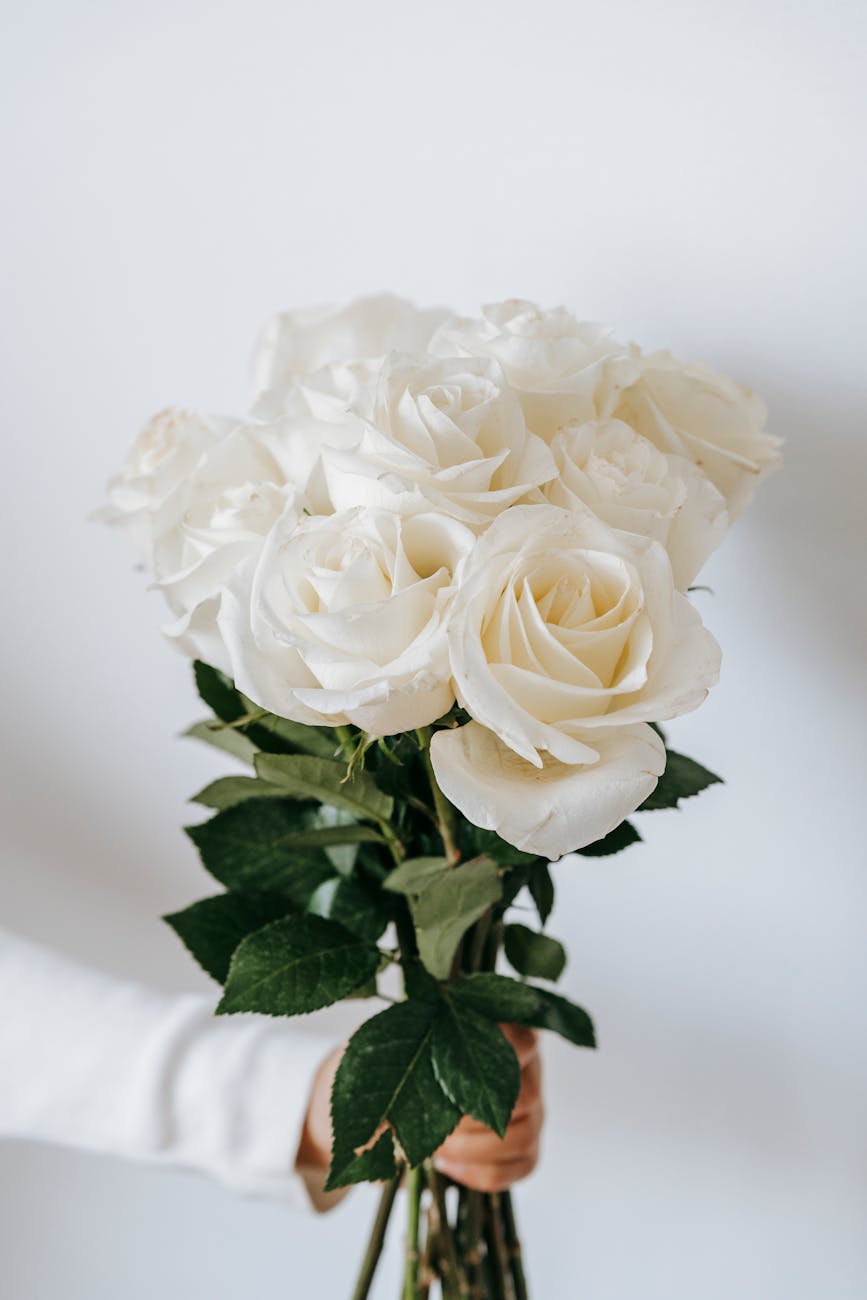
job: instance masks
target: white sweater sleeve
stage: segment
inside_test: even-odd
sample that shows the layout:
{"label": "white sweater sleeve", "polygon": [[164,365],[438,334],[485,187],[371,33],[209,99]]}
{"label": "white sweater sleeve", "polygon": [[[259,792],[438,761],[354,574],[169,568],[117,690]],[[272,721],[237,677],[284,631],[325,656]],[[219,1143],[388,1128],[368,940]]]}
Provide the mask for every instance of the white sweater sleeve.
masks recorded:
{"label": "white sweater sleeve", "polygon": [[213,1018],[214,1000],[202,995],[165,995],[96,972],[0,929],[0,1136],[48,1140],[203,1171],[240,1190],[277,1196],[302,1205],[308,1204],[303,1182],[295,1171],[295,1158],[314,1074],[332,1043],[295,1022],[243,1015]]}

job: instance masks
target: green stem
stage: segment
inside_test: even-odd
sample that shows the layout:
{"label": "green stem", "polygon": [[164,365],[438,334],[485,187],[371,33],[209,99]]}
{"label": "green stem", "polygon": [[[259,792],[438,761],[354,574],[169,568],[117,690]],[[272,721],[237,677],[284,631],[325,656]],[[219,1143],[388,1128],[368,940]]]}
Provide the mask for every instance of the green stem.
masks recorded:
{"label": "green stem", "polygon": [[356,743],[350,726],[337,726],[335,730],[342,751],[347,760],[351,758]]}
{"label": "green stem", "polygon": [[387,1228],[400,1180],[398,1176],[383,1187],[370,1239],[353,1295],[351,1300],[367,1300],[376,1269],[382,1252]]}
{"label": "green stem", "polygon": [[441,1272],[443,1295],[444,1300],[467,1300],[468,1294],[466,1281],[458,1256],[455,1238],[449,1220],[443,1180],[432,1164],[427,1163],[425,1167],[426,1175],[436,1208],[439,1230],[439,1238],[441,1249]]}
{"label": "green stem", "polygon": [[486,1235],[488,1250],[488,1256],[491,1266],[491,1300],[515,1300],[502,1220],[499,1194],[492,1193],[487,1196],[487,1216]]}
{"label": "green stem", "polygon": [[513,1204],[510,1191],[506,1191],[501,1194],[502,1215],[515,1293],[515,1300],[528,1300],[528,1290],[523,1265],[521,1244],[518,1236]]}
{"label": "green stem", "polygon": [[484,1278],[482,1268],[482,1213],[481,1194],[474,1190],[461,1187],[460,1192],[460,1200],[461,1210],[459,1222],[462,1259],[467,1273],[469,1300],[485,1300]]}
{"label": "green stem", "polygon": [[417,729],[416,735],[421,751],[422,759],[429,782],[433,797],[439,831],[443,842],[447,862],[450,867],[456,865],[461,856],[456,840],[454,810],[438,786],[430,757],[429,749],[432,732],[430,727]]}
{"label": "green stem", "polygon": [[419,1285],[419,1238],[422,1183],[422,1167],[410,1168],[407,1174],[408,1218],[405,1258],[405,1268],[402,1300],[418,1300]]}

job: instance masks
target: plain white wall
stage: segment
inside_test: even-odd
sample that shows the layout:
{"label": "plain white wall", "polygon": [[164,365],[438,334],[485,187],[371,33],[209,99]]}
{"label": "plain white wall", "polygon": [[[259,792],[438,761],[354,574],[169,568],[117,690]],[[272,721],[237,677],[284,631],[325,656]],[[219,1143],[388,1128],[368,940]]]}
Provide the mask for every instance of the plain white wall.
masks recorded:
{"label": "plain white wall", "polygon": [[[144,417],[169,402],[242,410],[250,340],[272,309],[385,288],[462,307],[520,294],[614,323],[622,334],[708,360],[765,393],[787,462],[711,564],[701,610],[725,647],[724,680],[702,711],[671,728],[676,742],[728,778],[680,813],[642,818],[646,843],[611,861],[564,861],[555,929],[570,943],[567,989],[595,1013],[602,1049],[594,1055],[548,1045],[550,1120],[543,1166],[519,1195],[536,1300],[856,1300],[867,1288],[865,1094],[867,1076],[864,830],[865,492],[864,9],[852,0],[427,3],[152,0],[147,4],[5,2],[1,78],[4,200],[0,221],[3,380],[2,921],[103,967],[180,989],[205,983],[157,916],[207,891],[207,881],[178,828],[190,815],[184,801],[221,763],[173,737],[197,715],[187,666],[160,642],[157,609],[121,540],[83,522]],[[11,1300],[128,1300],[346,1295],[372,1207],[365,1191],[323,1222],[231,1195],[201,1180],[44,1147],[0,1148],[0,1292]],[[394,1269],[375,1294],[394,1295]]]}

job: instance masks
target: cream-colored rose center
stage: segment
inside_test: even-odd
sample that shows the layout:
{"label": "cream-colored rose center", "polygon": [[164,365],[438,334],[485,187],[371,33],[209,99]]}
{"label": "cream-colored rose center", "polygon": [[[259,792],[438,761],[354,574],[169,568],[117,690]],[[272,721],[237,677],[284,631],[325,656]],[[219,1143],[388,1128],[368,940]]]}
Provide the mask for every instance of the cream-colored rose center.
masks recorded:
{"label": "cream-colored rose center", "polygon": [[491,672],[514,699],[542,722],[557,723],[605,712],[624,678],[647,660],[649,639],[640,584],[631,565],[617,556],[586,552],[553,552],[511,576],[483,624],[482,643]]}

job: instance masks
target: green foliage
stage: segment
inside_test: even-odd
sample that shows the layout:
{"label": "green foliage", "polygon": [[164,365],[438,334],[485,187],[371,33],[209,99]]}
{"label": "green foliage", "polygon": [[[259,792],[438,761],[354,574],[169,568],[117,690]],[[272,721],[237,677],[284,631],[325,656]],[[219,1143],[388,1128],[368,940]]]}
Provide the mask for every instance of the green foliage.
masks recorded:
{"label": "green foliage", "polygon": [[621,823],[605,837],[578,850],[581,855],[594,857],[611,855],[629,847],[632,843],[640,842],[642,838],[636,829],[629,821],[625,820]]}
{"label": "green foliage", "polygon": [[672,750],[667,750],[666,767],[654,790],[637,811],[650,811],[678,807],[680,800],[693,797],[712,784],[721,783],[723,779],[694,760]]}
{"label": "green foliage", "polygon": [[505,927],[504,938],[504,950],[509,963],[522,975],[557,981],[566,965],[566,954],[562,944],[549,936],[532,930],[521,924],[510,924]]}
{"label": "green foliage", "polygon": [[333,756],[337,748],[336,736],[332,729],[307,726],[277,717],[260,708],[240,693],[226,675],[201,661],[194,661],[194,671],[196,686],[201,699],[211,708],[218,719],[244,735],[257,749],[277,753],[292,753],[299,751],[329,758]]}
{"label": "green foliage", "polygon": [[544,1029],[555,1032],[578,1047],[596,1048],[596,1039],[593,1023],[586,1011],[562,996],[543,988],[534,988],[540,999],[539,1010],[529,1018],[518,1020],[527,1026]]}
{"label": "green foliage", "polygon": [[515,1051],[498,1027],[463,1001],[446,996],[434,1025],[432,1052],[434,1071],[442,1089],[462,1114],[469,1115],[503,1137],[520,1089],[520,1069]]}
{"label": "green foliage", "polygon": [[[485,970],[463,974],[454,959],[469,928],[492,911],[463,952],[473,964],[493,964],[492,945],[508,907],[526,887],[544,928],[552,912],[555,892],[548,860],[512,847],[493,832],[474,827],[453,808],[450,834],[464,860],[451,868],[442,853],[442,801],[434,801],[423,748],[430,730],[377,739],[354,727],[306,727],[256,707],[222,672],[196,662],[196,687],[216,718],[192,726],[187,734],[251,765],[255,774],[212,781],[195,800],[217,812],[208,821],[186,829],[207,869],[228,891],[165,917],[202,967],[225,986],[219,1014],[248,1011],[287,1016],[307,1013],[341,999],[375,995],[377,974],[392,957],[376,945],[391,922],[396,922],[406,999],[373,1016],[351,1037],[332,1090],[333,1156],[327,1187],[393,1178],[403,1162],[416,1167],[438,1148],[465,1113],[503,1135],[521,1087],[517,1056],[498,1025],[510,1022],[553,1032],[581,1047],[595,1047],[595,1028],[586,1010],[532,980],[557,981],[567,961],[564,947],[545,933],[514,923],[503,928],[505,954],[520,979]],[[668,750],[666,770],[642,811],[676,806],[720,778],[684,756]],[[626,820],[604,838],[579,851],[590,858],[612,854],[641,839],[633,824]],[[447,721],[467,720],[457,705]]]}
{"label": "green foliage", "polygon": [[453,1002],[462,1004],[494,1021],[527,1024],[540,1013],[541,1003],[538,988],[513,978],[490,972],[482,972],[462,976],[449,986],[449,993]]}
{"label": "green foliage", "polygon": [[279,892],[299,907],[305,907],[311,895],[323,882],[334,875],[334,868],[321,850],[309,849],[303,852],[291,845],[292,836],[306,829],[313,814],[311,810],[286,800],[261,799],[248,801],[220,812],[207,822],[186,828],[186,832],[196,846],[206,870],[230,890],[262,889]]}
{"label": "green foliage", "polygon": [[294,915],[275,921],[243,939],[232,957],[223,996],[216,1013],[258,1012],[270,1015],[289,1016],[311,1012],[346,997],[372,978],[378,968],[380,955],[375,944],[360,938],[333,921],[310,915]]}
{"label": "green foliage", "polygon": [[213,781],[189,800],[203,806],[223,810],[252,799],[275,798],[285,799],[286,795],[284,790],[278,786],[247,776],[230,776]]}
{"label": "green foliage", "polygon": [[293,908],[285,896],[263,892],[227,892],[198,901],[185,909],[164,917],[202,968],[218,982],[225,983],[233,953],[244,938],[271,922],[287,915]]}
{"label": "green foliage", "polygon": [[553,908],[555,896],[554,886],[548,863],[539,860],[530,869],[528,880],[528,888],[538,913],[540,922],[544,927]]}
{"label": "green foliage", "polygon": [[197,739],[230,755],[252,766],[255,754],[259,751],[257,746],[240,730],[224,726],[216,725],[208,721],[202,721],[190,727],[183,733],[185,737]]}
{"label": "green foliage", "polygon": [[335,878],[322,883],[309,900],[307,910],[311,913],[337,921],[353,933],[372,940],[378,939],[388,925],[391,915],[387,898],[383,898],[381,892],[353,878],[344,879]]}
{"label": "green foliage", "polygon": [[244,715],[246,711],[240,695],[229,678],[225,674],[197,659],[193,665],[196,688],[200,697],[220,720],[227,723],[233,722]]}
{"label": "green foliage", "polygon": [[345,764],[338,761],[305,755],[275,755],[261,754],[256,757],[256,774],[263,780],[282,789],[286,797],[296,799],[313,799],[343,810],[362,820],[372,820],[380,824],[388,823],[393,810],[393,799],[379,789],[374,779],[367,772],[360,772],[350,779]]}
{"label": "green foliage", "polygon": [[462,977],[448,988],[451,1001],[467,1005],[489,1019],[500,1022],[513,1022],[530,1027],[551,1030],[578,1046],[591,1048],[595,1046],[595,1035],[592,1021],[584,1010],[566,998],[547,989],[493,973],[481,973]]}
{"label": "green foliage", "polygon": [[332,1190],[365,1181],[384,1182],[396,1177],[397,1169],[395,1157],[393,1130],[387,1126],[375,1142],[355,1155],[347,1157],[338,1173],[332,1160],[332,1171],[326,1184],[326,1190]]}
{"label": "green foliage", "polygon": [[490,858],[480,857],[437,876],[418,897],[412,898],[410,903],[420,958],[428,971],[438,979],[446,979],[449,973],[458,943],[466,931],[501,895],[501,884],[498,866]]}
{"label": "green foliage", "polygon": [[331,1168],[326,1186],[329,1190],[358,1180],[357,1158],[359,1150],[369,1144],[383,1124],[390,1124],[410,1165],[418,1165],[440,1146],[460,1119],[460,1111],[447,1097],[436,1078],[432,1056],[432,1038],[441,1007],[439,1002],[414,999],[395,1004],[364,1023],[351,1038],[338,1069],[332,1092],[332,1119],[334,1134]]}
{"label": "green foliage", "polygon": [[430,885],[447,874],[449,869],[446,857],[422,857],[405,860],[383,880],[383,886],[386,890],[412,897],[419,897]]}

